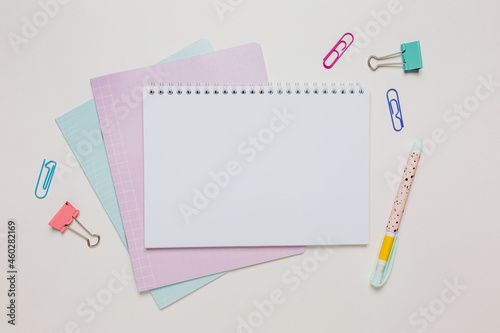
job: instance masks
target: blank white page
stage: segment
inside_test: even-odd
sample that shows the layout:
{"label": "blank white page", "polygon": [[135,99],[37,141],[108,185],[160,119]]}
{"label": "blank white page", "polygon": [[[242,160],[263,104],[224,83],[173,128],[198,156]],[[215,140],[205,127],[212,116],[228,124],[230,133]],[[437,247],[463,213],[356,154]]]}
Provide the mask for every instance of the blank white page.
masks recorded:
{"label": "blank white page", "polygon": [[143,91],[145,204],[145,242],[147,248],[183,247],[274,246],[334,244],[364,244],[368,243],[369,207],[369,94],[367,87],[349,86],[343,94],[339,85],[335,94],[330,87],[326,94],[321,87],[316,94],[312,88],[294,87],[289,95],[286,90],[279,94],[277,89],[271,94],[268,87],[263,87],[263,94],[258,90],[237,88],[234,95],[231,87],[226,94],[223,88],[203,87],[198,95],[195,88],[175,87],[171,95],[167,89],[145,87]]}

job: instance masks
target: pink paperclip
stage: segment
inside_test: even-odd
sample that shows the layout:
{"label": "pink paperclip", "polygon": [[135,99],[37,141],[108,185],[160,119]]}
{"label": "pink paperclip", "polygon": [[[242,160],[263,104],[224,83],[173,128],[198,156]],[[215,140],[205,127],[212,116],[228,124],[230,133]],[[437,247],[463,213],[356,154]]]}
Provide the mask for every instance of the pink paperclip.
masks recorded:
{"label": "pink paperclip", "polygon": [[[354,36],[350,33],[345,33],[332,49],[330,51],[323,60],[323,64],[325,68],[329,69],[333,67],[338,60],[352,43],[353,43],[354,39]],[[337,54],[336,58],[330,66],[325,63],[327,60],[334,52]],[[344,37],[347,35],[351,36],[352,40],[348,45],[345,40],[344,42]],[[335,49],[343,42],[344,46],[341,51],[342,51],[339,55],[339,52]]]}

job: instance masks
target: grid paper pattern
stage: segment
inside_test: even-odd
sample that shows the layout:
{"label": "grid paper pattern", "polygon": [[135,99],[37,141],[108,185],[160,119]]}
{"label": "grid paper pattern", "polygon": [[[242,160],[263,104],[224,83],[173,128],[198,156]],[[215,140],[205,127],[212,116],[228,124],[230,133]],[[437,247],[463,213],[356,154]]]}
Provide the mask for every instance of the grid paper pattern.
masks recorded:
{"label": "grid paper pattern", "polygon": [[[156,285],[149,254],[147,251],[142,251],[138,244],[144,243],[144,236],[141,216],[135,192],[132,188],[131,170],[126,155],[126,147],[123,141],[123,136],[119,126],[112,125],[102,128],[103,134],[106,138],[106,149],[115,187],[117,198],[119,202],[120,212],[123,220],[127,221],[124,225],[124,229],[131,245],[129,249],[134,270],[141,272],[135,275],[137,287],[141,290],[146,290],[153,289]],[[104,76],[92,81],[92,86],[96,107],[103,111],[100,114],[100,122],[107,124],[118,124],[119,120],[117,112],[115,112],[108,76]]]}
{"label": "grid paper pattern", "polygon": [[[92,100],[85,103],[71,111],[56,119],[58,125],[65,138],[102,204],[120,237],[126,248],[127,246],[126,239],[111,176],[103,142],[100,126],[95,108],[94,101]],[[92,141],[89,140],[88,135],[93,136]]]}

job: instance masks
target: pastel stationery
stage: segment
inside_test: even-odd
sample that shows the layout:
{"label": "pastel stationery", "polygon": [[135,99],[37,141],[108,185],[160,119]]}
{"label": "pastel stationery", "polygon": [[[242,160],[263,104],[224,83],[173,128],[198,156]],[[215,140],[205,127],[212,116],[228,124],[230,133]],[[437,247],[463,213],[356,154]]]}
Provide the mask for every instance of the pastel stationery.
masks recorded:
{"label": "pastel stationery", "polygon": [[[368,58],[368,64],[369,68],[373,71],[377,70],[379,67],[383,67],[402,66],[405,72],[417,71],[423,67],[420,45],[419,40],[414,42],[401,44],[401,51],[385,56],[379,57],[372,55]],[[398,54],[402,56],[402,63],[385,63],[379,64],[374,67],[370,64],[372,59],[380,60],[384,60],[398,56]]]}
{"label": "pastel stationery", "polygon": [[144,91],[144,134],[146,247],[155,248],[253,246],[323,245],[364,244],[368,243],[369,201],[369,90],[361,85],[303,85],[224,87],[221,82],[217,87],[183,87],[145,86]]}
{"label": "pastel stationery", "polygon": [[[127,249],[126,238],[115,192],[112,178],[104,145],[94,100],[90,100],[55,120],[59,127],[102,204],[122,241]],[[162,309],[207,284],[223,274],[219,273],[151,290],[152,295],[158,307]],[[207,39],[200,39],[164,60],[168,61],[212,51],[213,47]]]}
{"label": "pastel stationery", "polygon": [[[55,170],[56,170],[57,162],[51,160],[47,162],[44,158],[35,189],[35,196],[40,199],[42,199],[46,197],[48,193]],[[43,178],[42,184],[39,182]],[[41,176],[45,173],[45,177]]]}
{"label": "pastel stationery", "polygon": [[[348,48],[354,41],[354,36],[350,33],[345,33],[341,38],[323,59],[323,66],[327,69],[328,69],[332,68],[335,64],[345,52]],[[333,55],[331,54],[335,54],[333,60],[329,60],[329,58]],[[350,36],[346,38],[343,38],[347,36]],[[327,64],[327,61],[331,63]],[[341,48],[338,47],[340,46]]]}
{"label": "pastel stationery", "polygon": [[91,82],[111,171],[129,248],[138,290],[143,291],[195,278],[298,254],[304,252],[304,247],[277,247],[217,249],[161,249],[147,250],[144,245],[144,191],[142,111],[142,86],[151,82],[229,82],[237,84],[248,83],[267,82],[267,76],[260,46],[255,43],[138,69],[94,78]]}
{"label": "pastel stationery", "polygon": [[398,93],[394,88],[387,90],[386,96],[390,113],[393,129],[398,132],[402,130],[404,126],[403,117]]}
{"label": "pastel stationery", "polygon": [[[49,225],[58,230],[62,233],[66,230],[70,230],[87,241],[88,248],[92,248],[96,246],[100,243],[100,235],[91,233],[76,217],[81,213],[73,206],[67,201],[49,223]],[[86,232],[90,236],[97,239],[91,245],[90,239],[85,236],[81,233],[74,229],[70,224],[74,221],[78,223]]]}
{"label": "pastel stationery", "polygon": [[386,228],[385,234],[379,254],[376,267],[371,277],[371,285],[375,287],[380,287],[386,283],[392,269],[395,254],[398,242],[398,233],[401,223],[405,207],[416,171],[422,150],[422,140],[416,140],[413,145],[401,180]]}

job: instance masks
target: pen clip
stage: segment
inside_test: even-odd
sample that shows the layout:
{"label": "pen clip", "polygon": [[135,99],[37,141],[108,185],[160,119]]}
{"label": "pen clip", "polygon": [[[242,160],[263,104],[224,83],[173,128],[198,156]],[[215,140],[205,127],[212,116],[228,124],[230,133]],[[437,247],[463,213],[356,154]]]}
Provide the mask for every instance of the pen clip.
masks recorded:
{"label": "pen clip", "polygon": [[375,282],[373,278],[371,280],[371,285],[378,288],[379,287],[383,286],[386,282],[387,281],[392,269],[394,258],[396,251],[398,242],[398,238],[396,235],[389,257],[386,266],[383,272],[382,278],[379,282]]}

